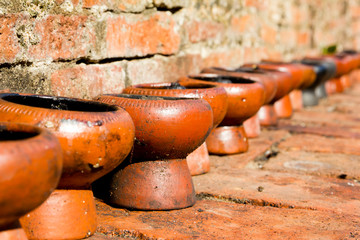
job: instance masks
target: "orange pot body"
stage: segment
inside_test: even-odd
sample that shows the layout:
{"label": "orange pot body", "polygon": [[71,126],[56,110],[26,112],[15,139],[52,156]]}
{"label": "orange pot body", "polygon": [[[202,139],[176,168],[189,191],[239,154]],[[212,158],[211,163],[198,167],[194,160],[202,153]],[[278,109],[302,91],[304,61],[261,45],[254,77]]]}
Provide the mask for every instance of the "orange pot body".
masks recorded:
{"label": "orange pot body", "polygon": [[301,90],[293,90],[289,95],[293,111],[294,110],[298,110],[296,111],[303,109],[303,105],[302,92]]}
{"label": "orange pot body", "polygon": [[[134,125],[130,116],[127,112],[122,109],[112,106],[101,105],[99,112],[91,112],[86,110],[86,107],[97,106],[101,103],[83,100],[64,98],[55,98],[54,104],[62,105],[62,100],[69,105],[81,102],[81,107],[85,108],[85,111],[70,111],[44,108],[36,105],[48,101],[52,101],[52,97],[47,96],[8,94],[5,93],[0,95],[0,118],[4,121],[16,121],[36,125],[47,129],[53,133],[58,139],[61,145],[63,154],[63,173],[60,180],[58,188],[86,189],[94,181],[112,170],[122,162],[131,150],[133,144],[134,134]],[[105,110],[110,107],[111,111]]]}
{"label": "orange pot body", "polygon": [[[62,153],[59,142],[56,137],[48,131],[33,126],[14,123],[0,123],[0,157],[1,161],[0,180],[0,229],[4,230],[17,223],[19,218],[37,207],[45,201],[58,184],[61,175],[62,167]],[[4,239],[11,236],[15,238],[23,236],[21,228],[15,228],[7,232],[0,231],[0,236]]]}

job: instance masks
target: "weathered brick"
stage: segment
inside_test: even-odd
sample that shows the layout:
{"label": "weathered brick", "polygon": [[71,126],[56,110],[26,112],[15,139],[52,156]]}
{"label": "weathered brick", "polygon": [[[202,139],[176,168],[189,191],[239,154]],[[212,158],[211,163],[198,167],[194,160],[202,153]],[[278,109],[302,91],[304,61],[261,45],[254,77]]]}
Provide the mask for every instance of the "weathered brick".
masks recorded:
{"label": "weathered brick", "polygon": [[199,21],[195,20],[188,23],[187,23],[185,27],[187,32],[188,38],[191,43],[195,43],[203,41],[210,40],[223,35],[224,33],[224,26],[221,24],[216,22],[208,21]]}
{"label": "weathered brick", "polygon": [[101,7],[115,11],[135,12],[139,12],[144,10],[150,3],[152,1],[146,0],[83,0],[83,4],[82,7],[84,8]]}
{"label": "weathered brick", "polygon": [[6,16],[0,16],[0,45],[2,46],[0,49],[0,63],[14,62],[15,59],[17,55],[21,50],[21,47],[18,41],[16,34],[16,24],[22,16],[16,15],[10,15]]}
{"label": "weathered brick", "polygon": [[274,45],[277,41],[277,29],[275,27],[271,26],[265,24],[265,25],[262,26],[261,31],[261,37],[263,41],[267,44]]}
{"label": "weathered brick", "polygon": [[179,50],[180,42],[180,35],[175,29],[175,23],[170,14],[162,12],[158,12],[150,15],[138,15],[116,16],[109,17],[106,22],[106,34],[105,38],[106,44],[105,57],[129,57],[150,55],[159,53],[164,54],[174,54]]}
{"label": "weathered brick", "polygon": [[56,95],[91,99],[100,94],[109,93],[120,93],[125,86],[125,74],[124,63],[120,62],[114,62],[116,63],[86,65],[82,64],[57,70],[51,74],[51,90],[55,96]]}
{"label": "weathered brick", "polygon": [[234,49],[229,48],[231,49],[226,49],[222,50],[221,49],[212,51],[206,56],[204,56],[203,65],[201,65],[205,68],[206,67],[220,66],[225,67],[239,67],[243,62],[243,49],[237,48],[232,48]]}
{"label": "weathered brick", "polygon": [[258,22],[256,18],[256,16],[250,14],[246,14],[242,16],[236,16],[236,15],[231,18],[231,27],[232,33],[239,34],[246,32],[247,33],[252,32],[256,32],[258,29]]}
{"label": "weathered brick", "polygon": [[47,60],[70,59],[85,57],[89,54],[90,50],[95,47],[95,34],[91,28],[87,28],[86,23],[89,17],[85,16],[73,16],[51,15],[45,18],[37,20],[32,33],[38,36],[38,43],[29,44],[27,54],[29,59],[40,60]]}

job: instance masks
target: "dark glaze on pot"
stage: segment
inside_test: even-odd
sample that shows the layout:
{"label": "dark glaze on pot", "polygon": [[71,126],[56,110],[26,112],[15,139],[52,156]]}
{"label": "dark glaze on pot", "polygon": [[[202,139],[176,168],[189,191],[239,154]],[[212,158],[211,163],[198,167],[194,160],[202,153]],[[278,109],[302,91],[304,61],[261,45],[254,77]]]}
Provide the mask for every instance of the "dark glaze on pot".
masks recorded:
{"label": "dark glaze on pot", "polygon": [[18,220],[22,216],[36,208],[45,201],[58,184],[61,175],[62,167],[62,153],[60,144],[56,137],[48,131],[34,126],[15,123],[10,123],[0,122],[0,161],[1,165],[0,174],[0,232]]}
{"label": "dark glaze on pot", "polygon": [[34,95],[9,94],[5,93],[0,95],[0,119],[7,121],[16,121],[35,125],[46,128],[56,135],[63,149],[64,165],[63,173],[59,184],[59,188],[66,188],[79,189],[88,188],[93,181],[109,172],[121,163],[129,153],[133,145],[134,133],[134,126],[130,116],[126,111],[117,107],[92,101],[68,98]]}

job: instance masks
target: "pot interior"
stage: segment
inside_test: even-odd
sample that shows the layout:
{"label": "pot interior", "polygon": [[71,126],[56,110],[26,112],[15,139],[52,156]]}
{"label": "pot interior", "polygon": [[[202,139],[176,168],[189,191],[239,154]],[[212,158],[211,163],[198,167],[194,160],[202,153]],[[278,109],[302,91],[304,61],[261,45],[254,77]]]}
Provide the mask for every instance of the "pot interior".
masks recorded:
{"label": "pot interior", "polygon": [[208,74],[209,75],[205,74],[202,75],[190,76],[190,78],[198,80],[202,80],[211,82],[228,83],[233,84],[231,83],[238,84],[251,84],[256,82],[254,81],[246,78],[238,77],[226,76],[222,75]]}
{"label": "pot interior", "polygon": [[5,141],[10,141],[23,140],[34,137],[40,134],[40,133],[35,130],[34,131],[16,130],[12,130],[7,128],[9,127],[2,125],[0,125],[0,142]]}
{"label": "pot interior", "polygon": [[139,100],[173,100],[171,101],[178,100],[183,100],[196,99],[194,98],[176,97],[167,97],[159,96],[145,95],[127,94],[108,94],[104,96],[111,96],[115,97],[132,99]]}
{"label": "pot interior", "polygon": [[57,110],[75,111],[90,112],[104,112],[115,111],[118,109],[114,106],[109,105],[93,101],[83,101],[69,98],[48,96],[34,95],[24,95],[12,94],[10,95],[6,95],[1,98],[9,102],[10,102],[27,106]]}

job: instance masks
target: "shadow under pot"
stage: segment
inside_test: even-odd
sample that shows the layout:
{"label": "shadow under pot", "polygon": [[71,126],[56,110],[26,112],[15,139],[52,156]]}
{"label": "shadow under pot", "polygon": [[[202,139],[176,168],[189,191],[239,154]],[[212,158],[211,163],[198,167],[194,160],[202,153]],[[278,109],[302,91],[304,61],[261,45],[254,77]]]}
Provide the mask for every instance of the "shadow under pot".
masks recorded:
{"label": "shadow under pot", "polygon": [[[274,80],[272,75],[266,72],[259,69],[247,68],[242,68],[234,69],[215,67],[207,68],[202,70],[202,73],[211,73],[226,76],[242,78],[245,78],[259,82],[264,85],[265,96],[264,105],[269,104],[275,96],[277,89],[277,82]],[[243,123],[246,134],[248,138],[254,138],[259,136],[261,132],[260,122],[258,115],[258,113],[246,120]],[[274,112],[275,118],[276,116]]]}
{"label": "shadow under pot", "polygon": [[130,116],[126,111],[118,107],[97,102],[70,98],[35,95],[7,94],[0,94],[0,119],[7,121],[16,121],[36,125],[47,129],[57,137],[61,145],[63,156],[63,170],[57,190],[38,208],[21,219],[21,223],[29,237],[33,239],[74,239],[82,238],[92,235],[96,229],[96,214],[94,198],[90,188],[92,182],[111,171],[121,163],[132,149],[134,138],[134,125]]}
{"label": "shadow under pot", "polygon": [[233,154],[245,152],[248,150],[248,139],[243,127],[243,122],[247,119],[255,115],[264,102],[264,86],[260,83],[249,79],[211,74],[201,74],[197,75],[194,75],[187,78],[183,78],[179,81],[190,81],[196,83],[207,83],[222,87],[226,90],[228,97],[228,107],[225,117],[218,127],[213,130],[206,141],[210,153],[220,155]]}
{"label": "shadow under pot", "polygon": [[60,144],[56,137],[46,130],[29,125],[13,123],[0,122],[0,162],[1,166],[0,171],[0,239],[13,239],[18,240],[27,238],[24,231],[20,226],[19,222],[19,218],[38,207],[48,198],[57,185],[61,175],[62,167],[62,153]]}
{"label": "shadow under pot", "polygon": [[133,156],[125,162],[110,174],[93,185],[95,194],[111,204],[131,209],[148,210],[164,210],[179,209],[191,206],[195,203],[195,193],[190,173],[186,161],[186,157],[203,143],[211,131],[213,124],[213,114],[209,103],[202,99],[196,99],[123,94],[101,95],[98,100],[102,102],[116,105],[122,107],[130,114],[134,121],[136,130]]}
{"label": "shadow under pot", "polygon": [[[228,105],[227,95],[225,89],[213,85],[200,83],[183,82],[183,83],[174,82],[172,83],[151,83],[135,85],[124,89],[123,93],[130,94],[173,97],[196,98],[205,99],[210,105],[213,112],[213,128],[217,127],[223,119],[226,113],[227,103]],[[210,160],[206,144],[205,142],[187,157],[187,163],[192,176],[209,172],[210,168]]]}
{"label": "shadow under pot", "polygon": [[327,94],[325,88],[325,82],[336,76],[336,66],[334,61],[323,59],[304,58],[300,63],[313,67],[316,74],[316,78],[314,83],[306,89],[303,89],[303,106],[314,106],[318,104],[318,99],[327,97]]}

